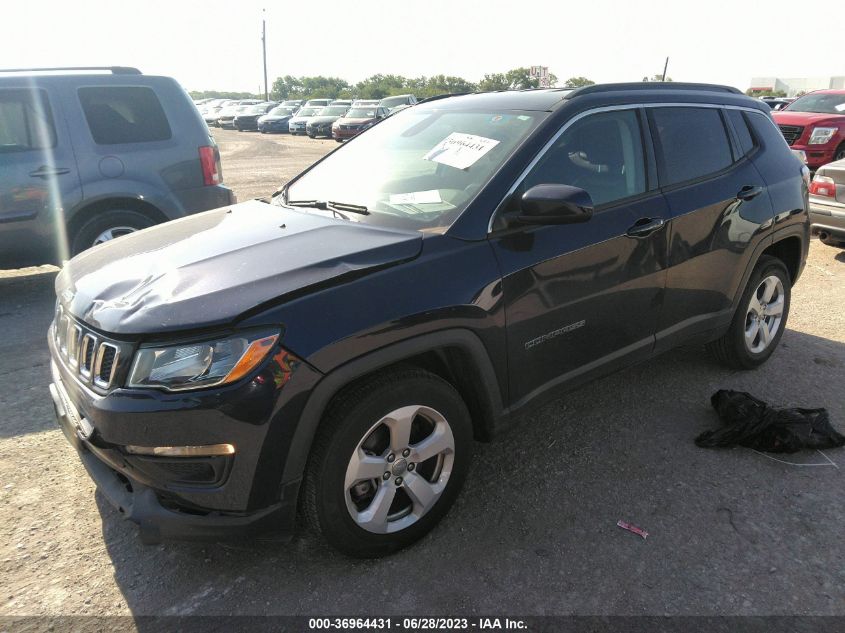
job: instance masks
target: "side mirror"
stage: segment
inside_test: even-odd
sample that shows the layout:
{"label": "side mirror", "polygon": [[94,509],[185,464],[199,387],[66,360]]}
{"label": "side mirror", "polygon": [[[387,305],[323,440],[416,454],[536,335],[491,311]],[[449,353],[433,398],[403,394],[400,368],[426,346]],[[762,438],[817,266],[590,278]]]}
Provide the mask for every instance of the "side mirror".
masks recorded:
{"label": "side mirror", "polygon": [[587,191],[573,186],[557,184],[540,184],[531,188],[522,195],[520,202],[520,214],[516,217],[517,221],[524,224],[537,225],[566,224],[579,223],[588,221],[592,215],[594,206],[590,195]]}

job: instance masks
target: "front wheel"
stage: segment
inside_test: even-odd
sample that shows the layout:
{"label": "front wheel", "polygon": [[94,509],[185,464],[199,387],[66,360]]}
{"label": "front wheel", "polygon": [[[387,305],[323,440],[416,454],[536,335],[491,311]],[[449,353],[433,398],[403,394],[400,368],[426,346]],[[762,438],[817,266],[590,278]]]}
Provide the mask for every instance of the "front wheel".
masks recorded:
{"label": "front wheel", "polygon": [[762,256],[751,275],[729,329],[723,337],[709,344],[709,348],[716,358],[725,365],[738,369],[753,369],[764,363],[775,350],[783,334],[789,313],[791,294],[791,282],[789,273],[781,260],[770,256]]}
{"label": "front wheel", "polygon": [[303,512],[308,523],[334,547],[351,556],[368,558],[386,555],[411,544],[431,530],[447,512],[457,496],[469,466],[472,440],[472,426],[468,410],[457,391],[447,382],[428,372],[410,368],[377,375],[362,381],[340,395],[329,408],[318,432],[306,471],[302,502]]}

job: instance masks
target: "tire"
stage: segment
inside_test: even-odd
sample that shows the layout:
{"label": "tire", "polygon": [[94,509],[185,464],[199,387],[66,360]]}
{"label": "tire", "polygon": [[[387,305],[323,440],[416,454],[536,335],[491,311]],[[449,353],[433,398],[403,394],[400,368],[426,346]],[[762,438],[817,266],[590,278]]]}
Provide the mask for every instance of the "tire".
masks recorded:
{"label": "tire", "polygon": [[72,239],[71,252],[73,256],[98,244],[106,232],[113,231],[113,237],[120,237],[121,235],[153,226],[156,222],[148,216],[136,211],[125,209],[115,209],[97,213],[77,230]]}
{"label": "tire", "polygon": [[836,150],[834,154],[834,161],[845,159],[845,142],[843,142]]}
{"label": "tire", "polygon": [[341,139],[335,139],[337,143],[341,143],[344,141]]}
{"label": "tire", "polygon": [[[372,558],[390,554],[415,542],[432,529],[448,511],[458,494],[467,473],[471,456],[472,424],[466,405],[452,385],[433,374],[412,367],[377,374],[356,383],[334,399],[322,420],[307,464],[302,494],[302,511],[308,525],[333,547],[352,557]],[[368,468],[361,473],[375,476],[362,479],[352,477],[356,455],[365,456]],[[435,456],[423,459],[417,465],[413,460],[418,450],[425,451],[427,447]],[[392,428],[382,422],[389,413],[394,417]],[[403,437],[400,429],[413,429]],[[384,518],[379,518],[378,509],[383,509]],[[444,450],[435,454],[435,446]]]}
{"label": "tire", "polygon": [[308,137],[312,139],[316,139],[316,135],[314,135],[308,134]]}
{"label": "tire", "polygon": [[760,258],[750,277],[728,331],[723,337],[709,344],[708,348],[717,360],[729,367],[737,369],[753,369],[763,364],[772,354],[777,347],[787,323],[791,299],[791,278],[781,259],[765,255]]}

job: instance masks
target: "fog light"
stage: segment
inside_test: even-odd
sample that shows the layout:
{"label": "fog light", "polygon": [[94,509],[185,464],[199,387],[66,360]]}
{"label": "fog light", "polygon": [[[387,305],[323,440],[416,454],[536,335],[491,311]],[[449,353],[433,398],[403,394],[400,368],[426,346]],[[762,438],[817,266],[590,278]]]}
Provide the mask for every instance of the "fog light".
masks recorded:
{"label": "fog light", "polygon": [[234,446],[230,444],[214,444],[216,445],[193,446],[175,446],[151,447],[128,445],[124,447],[129,454],[158,456],[167,457],[198,457],[211,456],[232,455],[236,452]]}

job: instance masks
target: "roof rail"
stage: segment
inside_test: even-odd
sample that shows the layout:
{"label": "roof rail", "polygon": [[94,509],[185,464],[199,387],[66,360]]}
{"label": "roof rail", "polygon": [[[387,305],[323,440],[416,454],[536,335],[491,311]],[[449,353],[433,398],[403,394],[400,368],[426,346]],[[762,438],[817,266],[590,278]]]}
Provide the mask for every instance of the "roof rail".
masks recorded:
{"label": "roof rail", "polygon": [[140,70],[134,67],[112,66],[97,66],[81,67],[54,67],[32,68],[0,69],[0,73],[19,73],[42,72],[71,71],[109,71],[113,74],[128,75],[138,75],[142,74]]}
{"label": "roof rail", "polygon": [[419,104],[426,103],[443,99],[453,97],[459,96],[463,96],[469,94],[474,94],[469,92],[463,92],[459,93],[444,93],[422,99],[417,102],[417,106]]}
{"label": "roof rail", "polygon": [[589,94],[618,91],[647,90],[664,90],[722,92],[736,94],[744,94],[739,90],[733,87],[721,85],[701,83],[673,82],[630,82],[626,83],[619,83],[597,84],[579,88],[566,95],[563,99],[571,99],[577,96]]}

